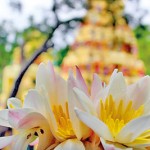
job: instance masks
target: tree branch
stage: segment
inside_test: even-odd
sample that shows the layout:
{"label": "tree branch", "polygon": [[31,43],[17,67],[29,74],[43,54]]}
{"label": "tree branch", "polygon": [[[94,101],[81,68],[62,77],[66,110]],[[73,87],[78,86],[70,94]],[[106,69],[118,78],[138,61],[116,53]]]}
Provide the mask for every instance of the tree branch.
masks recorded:
{"label": "tree branch", "polygon": [[[74,18],[63,22],[59,21],[57,23],[55,27],[53,28],[52,29],[52,30],[48,37],[41,48],[42,49],[40,49],[37,51],[36,52],[26,65],[25,65],[17,78],[14,84],[13,90],[12,91],[10,95],[10,97],[15,97],[17,93],[21,82],[24,75],[30,66],[38,57],[39,56],[44,52],[46,52],[49,47],[48,44],[49,40],[52,38],[55,31],[61,24],[67,24],[72,21],[80,21],[83,19],[79,18]],[[52,45],[51,46],[52,48]]]}

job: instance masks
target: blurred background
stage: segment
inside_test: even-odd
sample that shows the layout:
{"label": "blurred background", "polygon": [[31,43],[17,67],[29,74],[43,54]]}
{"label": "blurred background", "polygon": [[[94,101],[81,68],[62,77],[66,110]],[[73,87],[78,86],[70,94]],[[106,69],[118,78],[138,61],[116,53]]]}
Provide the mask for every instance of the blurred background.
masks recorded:
{"label": "blurred background", "polygon": [[6,99],[10,96],[14,85],[14,83],[21,71],[34,57],[38,53],[40,57],[35,57],[34,61],[27,70],[17,93],[17,97],[23,100],[27,90],[34,87],[35,83],[35,75],[37,67],[40,62],[46,62],[49,60],[55,65],[55,69],[62,74],[65,79],[69,68],[77,65],[83,73],[88,83],[91,83],[92,73],[96,72],[101,76],[103,80],[107,82],[113,70],[116,68],[123,72],[126,77],[127,82],[131,83],[135,81],[146,74],[150,74],[150,8],[150,0],[75,0],[48,0],[1,0],[0,3],[0,104],[1,108],[4,108]]}

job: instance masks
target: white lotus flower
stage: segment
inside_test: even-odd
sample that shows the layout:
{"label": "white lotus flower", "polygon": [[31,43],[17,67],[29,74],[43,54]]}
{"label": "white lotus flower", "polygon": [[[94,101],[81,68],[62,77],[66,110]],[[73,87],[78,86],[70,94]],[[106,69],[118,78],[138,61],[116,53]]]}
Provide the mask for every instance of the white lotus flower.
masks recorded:
{"label": "white lotus flower", "polygon": [[26,150],[29,144],[35,140],[35,139],[39,138],[38,148],[39,150],[48,148],[53,142],[53,136],[50,130],[49,121],[48,123],[47,107],[46,109],[47,104],[44,101],[41,95],[35,90],[30,90],[24,102],[24,104],[22,107],[21,101],[16,98],[12,98],[8,100],[8,109],[2,110],[0,112],[0,125],[2,126],[9,127],[18,131],[18,134],[10,136],[2,137],[0,139],[0,148],[2,148],[10,144],[11,144],[11,149],[14,150],[18,149],[19,150]]}
{"label": "white lotus flower", "polygon": [[57,74],[55,72],[51,63],[49,63],[46,65],[42,63],[39,67],[37,72],[36,83],[36,89],[44,96],[46,101],[47,101],[49,109],[48,111],[50,118],[49,122],[51,129],[52,132],[54,136],[57,140],[57,143],[61,143],[54,149],[59,150],[63,149],[67,150],[70,149],[70,145],[72,147],[71,149],[81,150],[83,149],[84,150],[82,142],[79,140],[83,139],[82,140],[88,137],[90,133],[90,129],[86,126],[77,118],[75,113],[74,110],[74,105],[80,107],[79,103],[77,104],[78,101],[75,101],[74,98],[72,86],[73,86],[71,81],[68,82],[63,79]]}
{"label": "white lotus flower", "polygon": [[[73,85],[71,81],[68,83],[64,80],[58,75],[54,72],[52,64],[48,62],[48,65],[41,64],[38,69],[37,73],[36,82],[36,89],[29,91],[23,104],[17,98],[13,98],[9,99],[7,103],[9,109],[4,110],[0,112],[0,125],[10,127],[19,131],[17,135],[10,136],[8,137],[4,137],[0,138],[0,149],[10,144],[12,145],[12,149],[26,149],[28,145],[32,142],[39,136],[39,140],[38,149],[43,149],[52,150],[50,149],[59,150],[63,150],[61,149],[67,150],[71,149],[80,150],[85,150],[84,142],[83,140],[87,138],[90,134],[91,130],[80,121],[76,116],[74,110],[74,105],[80,107],[80,105],[76,104],[77,100],[73,102],[74,98],[72,94],[73,94]],[[81,79],[78,75],[79,80]]]}
{"label": "white lotus flower", "polygon": [[[113,150],[124,149],[143,149],[150,146],[150,91],[150,77],[146,76],[142,78],[137,82],[131,85],[127,86],[124,79],[123,75],[119,71],[119,73],[115,70],[112,76],[109,85],[103,88],[101,81],[97,79],[97,83],[92,83],[96,86],[92,88],[94,88],[95,94],[89,100],[89,96],[81,90],[75,87],[74,90],[78,99],[82,105],[88,107],[86,111],[81,110],[77,108],[75,110],[78,117],[81,120],[97,134],[101,139],[104,149],[109,150],[109,149]],[[89,110],[95,109],[98,113],[96,115]],[[94,106],[90,104],[91,100],[95,106],[94,108],[90,108]]]}

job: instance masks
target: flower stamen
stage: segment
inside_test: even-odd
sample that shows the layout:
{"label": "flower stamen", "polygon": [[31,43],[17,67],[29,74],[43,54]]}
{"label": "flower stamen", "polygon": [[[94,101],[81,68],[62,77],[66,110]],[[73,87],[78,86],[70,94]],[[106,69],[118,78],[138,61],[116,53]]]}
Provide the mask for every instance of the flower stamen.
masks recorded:
{"label": "flower stamen", "polygon": [[33,134],[36,136],[38,136],[38,133],[36,132]]}
{"label": "flower stamen", "polygon": [[68,108],[68,104],[67,101],[65,105],[65,109],[64,111],[61,105],[54,105],[53,107],[53,111],[57,124],[58,128],[56,132],[59,136],[65,139],[71,138],[75,137],[75,136],[72,126],[69,115]]}
{"label": "flower stamen", "polygon": [[40,129],[41,134],[44,134],[44,130],[42,129]]}
{"label": "flower stamen", "polygon": [[31,137],[31,133],[27,135],[27,139],[29,139]]}
{"label": "flower stamen", "polygon": [[126,107],[125,104],[124,105],[123,100],[120,100],[118,106],[115,102],[112,96],[110,94],[110,97],[109,95],[104,103],[101,99],[100,104],[100,119],[107,125],[111,132],[114,138],[116,137],[116,136],[120,131],[129,121],[134,119],[142,115],[144,111],[144,106],[142,105],[136,110],[133,108],[132,101],[129,101],[129,102]]}

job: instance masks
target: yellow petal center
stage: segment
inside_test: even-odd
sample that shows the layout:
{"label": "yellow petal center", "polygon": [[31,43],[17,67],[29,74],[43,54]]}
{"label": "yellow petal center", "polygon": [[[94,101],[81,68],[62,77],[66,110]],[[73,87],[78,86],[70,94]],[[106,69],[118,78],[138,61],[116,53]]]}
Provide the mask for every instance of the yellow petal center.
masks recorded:
{"label": "yellow petal center", "polygon": [[142,115],[144,111],[144,107],[142,104],[138,109],[134,109],[132,103],[132,101],[128,101],[130,102],[126,105],[124,104],[123,100],[120,100],[119,103],[116,104],[112,96],[110,94],[110,97],[109,95],[104,103],[101,99],[100,104],[100,119],[107,125],[111,132],[114,138],[116,137],[116,136],[120,131],[129,121],[134,119]]}
{"label": "yellow petal center", "polygon": [[68,103],[65,104],[65,109],[64,111],[61,105],[54,105],[53,107],[53,111],[57,124],[58,130],[57,128],[56,134],[57,132],[58,136],[64,139],[72,138],[75,137],[75,136],[72,126],[69,115],[68,108]]}

